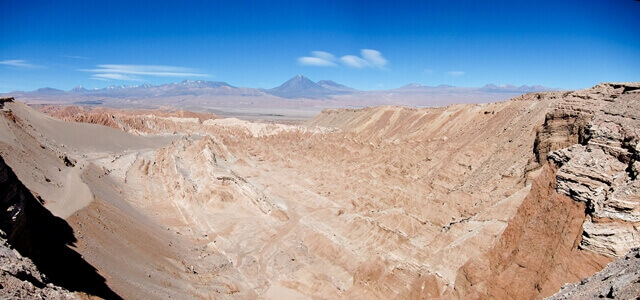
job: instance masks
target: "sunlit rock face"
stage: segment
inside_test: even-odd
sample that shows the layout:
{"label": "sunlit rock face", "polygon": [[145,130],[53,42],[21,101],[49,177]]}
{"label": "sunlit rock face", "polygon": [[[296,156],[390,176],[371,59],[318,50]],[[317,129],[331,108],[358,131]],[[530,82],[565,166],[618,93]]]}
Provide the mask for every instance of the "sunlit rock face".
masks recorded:
{"label": "sunlit rock face", "polygon": [[586,120],[581,130],[583,137],[579,144],[550,153],[550,159],[560,166],[557,176],[557,191],[586,204],[588,217],[583,224],[584,232],[580,247],[611,256],[620,256],[625,254],[633,247],[640,246],[640,237],[638,230],[640,219],[640,180],[638,176],[640,152],[640,103],[638,98],[640,86],[632,84],[602,84],[590,89],[573,93],[564,98],[558,105],[558,110],[573,111],[577,118]]}

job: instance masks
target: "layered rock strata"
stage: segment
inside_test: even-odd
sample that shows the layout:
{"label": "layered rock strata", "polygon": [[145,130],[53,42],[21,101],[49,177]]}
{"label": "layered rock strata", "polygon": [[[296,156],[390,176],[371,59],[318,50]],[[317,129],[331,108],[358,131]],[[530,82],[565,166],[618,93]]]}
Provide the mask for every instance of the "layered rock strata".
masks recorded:
{"label": "layered rock strata", "polygon": [[556,111],[561,114],[570,115],[577,121],[579,137],[577,144],[550,153],[549,158],[560,167],[556,176],[558,192],[586,205],[587,218],[583,224],[583,232],[580,247],[609,256],[619,257],[628,252],[631,248],[640,246],[640,180],[638,176],[640,169],[640,85],[628,84],[601,84],[594,88],[569,94],[557,106]]}

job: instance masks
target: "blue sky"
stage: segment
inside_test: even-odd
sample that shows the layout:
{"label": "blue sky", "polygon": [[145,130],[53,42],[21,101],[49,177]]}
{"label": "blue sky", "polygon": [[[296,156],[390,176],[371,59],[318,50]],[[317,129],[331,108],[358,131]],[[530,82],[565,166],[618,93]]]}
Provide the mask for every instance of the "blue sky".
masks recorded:
{"label": "blue sky", "polygon": [[88,88],[125,84],[158,84],[191,79],[222,81],[238,86],[271,88],[298,74],[302,74],[314,80],[329,79],[363,90],[394,88],[409,83],[432,85],[480,86],[487,84],[541,85],[571,89],[588,87],[603,81],[640,81],[640,2],[630,0],[588,1],[271,1],[27,1],[1,0],[0,8],[0,92],[34,89],[47,86],[66,90],[80,84]]}

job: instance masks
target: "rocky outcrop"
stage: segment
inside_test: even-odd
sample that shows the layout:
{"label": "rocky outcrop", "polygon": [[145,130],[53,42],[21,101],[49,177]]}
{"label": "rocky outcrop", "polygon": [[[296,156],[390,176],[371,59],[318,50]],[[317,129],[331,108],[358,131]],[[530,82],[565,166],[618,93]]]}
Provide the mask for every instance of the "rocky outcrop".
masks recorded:
{"label": "rocky outcrop", "polygon": [[606,257],[589,251],[577,249],[576,245],[580,242],[585,205],[566,196],[557,193],[555,183],[555,166],[546,164],[538,177],[533,180],[531,190],[502,234],[491,249],[484,255],[469,261],[459,270],[456,282],[456,297],[467,299],[534,299],[553,294],[566,282],[577,281],[598,271],[610,260]]}
{"label": "rocky outcrop", "polygon": [[637,299],[640,295],[640,248],[634,248],[623,257],[607,265],[607,267],[593,276],[586,278],[575,284],[567,284],[556,294],[546,299],[550,300],[573,299],[589,299],[602,298],[625,299]]}
{"label": "rocky outcrop", "polygon": [[559,166],[557,177],[557,191],[575,200],[586,204],[587,218],[583,225],[583,238],[579,247],[610,256],[622,256],[632,248],[640,246],[640,183],[638,176],[640,168],[640,84],[600,84],[594,88],[569,94],[558,103],[555,115],[571,116],[578,139],[576,144],[550,153],[548,158]]}
{"label": "rocky outcrop", "polygon": [[538,163],[542,164],[546,163],[548,154],[553,151],[559,150],[584,141],[584,128],[590,116],[586,114],[581,114],[577,111],[560,109],[554,109],[547,114],[542,128],[537,132],[534,144],[534,152]]}
{"label": "rocky outcrop", "polygon": [[125,110],[101,107],[89,108],[78,106],[67,106],[47,105],[39,108],[39,110],[57,118],[67,121],[85,123],[98,124],[134,133],[156,133],[167,132],[172,133],[178,130],[176,123],[180,125],[188,127],[195,131],[199,128],[204,121],[217,119],[218,117],[209,113],[202,113],[171,109],[141,110]]}
{"label": "rocky outcrop", "polygon": [[471,260],[460,269],[456,283],[456,295],[467,298],[506,298],[529,299],[551,294],[566,282],[576,281],[601,269],[604,263],[640,244],[638,216],[640,212],[638,182],[638,140],[640,124],[640,84],[617,84],[605,83],[583,91],[559,93],[540,93],[525,95],[520,99],[553,99],[552,107],[545,117],[544,123],[537,131],[533,149],[536,158],[526,169],[541,170],[530,174],[540,174],[533,181],[531,191],[491,250],[481,257]]}
{"label": "rocky outcrop", "polygon": [[12,97],[0,97],[0,108],[1,110],[4,106],[4,103],[9,102],[13,102],[14,100],[14,98]]}

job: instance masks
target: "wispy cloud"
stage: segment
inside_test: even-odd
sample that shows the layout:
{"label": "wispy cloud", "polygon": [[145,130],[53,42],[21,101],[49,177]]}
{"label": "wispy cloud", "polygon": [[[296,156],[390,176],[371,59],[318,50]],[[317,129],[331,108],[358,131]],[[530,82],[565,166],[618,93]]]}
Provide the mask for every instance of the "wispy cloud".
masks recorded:
{"label": "wispy cloud", "polygon": [[[172,77],[206,77],[210,75],[206,74],[198,73],[197,70],[191,68],[170,66],[158,65],[131,65],[109,64],[102,64],[93,69],[79,69],[79,71],[95,73],[91,78],[98,79],[103,79],[124,80],[137,81],[142,80],[139,76]],[[130,76],[132,75],[139,75],[137,76]]]}
{"label": "wispy cloud", "polygon": [[61,55],[61,57],[76,59],[86,60],[90,59],[88,57],[72,55]]}
{"label": "wispy cloud", "polygon": [[15,59],[13,60],[6,60],[0,61],[0,65],[3,65],[16,68],[29,69],[42,68],[42,66],[32,64],[25,60]]}
{"label": "wispy cloud", "polygon": [[330,53],[322,51],[311,51],[312,56],[302,57],[298,57],[298,63],[302,65],[309,66],[332,67],[338,66],[334,61],[336,60],[334,55]]}
{"label": "wispy cloud", "polygon": [[332,54],[328,52],[320,51],[313,51],[311,52],[314,57],[316,57],[331,61],[335,61],[336,59],[336,57]]}
{"label": "wispy cloud", "polygon": [[450,71],[446,73],[446,74],[450,76],[454,76],[456,77],[465,75],[465,72],[463,71]]}
{"label": "wispy cloud", "polygon": [[367,61],[373,66],[379,68],[384,68],[387,64],[388,61],[382,56],[381,52],[371,49],[362,49],[361,52],[362,57]]}
{"label": "wispy cloud", "polygon": [[101,80],[116,80],[135,81],[142,81],[142,79],[136,77],[123,74],[111,73],[102,73],[98,74],[94,74],[92,75],[92,79]]}
{"label": "wispy cloud", "polygon": [[300,65],[308,66],[331,67],[338,66],[338,62],[346,66],[354,68],[373,68],[384,69],[388,63],[388,61],[379,51],[371,49],[361,49],[361,56],[351,55],[345,55],[337,59],[336,56],[331,53],[322,51],[312,51],[311,56],[299,57],[297,60]]}
{"label": "wispy cloud", "polygon": [[315,57],[299,57],[298,60],[299,64],[307,66],[315,66],[328,67],[337,66],[334,62],[326,60],[321,58]]}
{"label": "wispy cloud", "polygon": [[351,55],[346,55],[340,58],[342,63],[350,67],[359,68],[363,68],[368,66],[369,64],[367,61],[357,56]]}
{"label": "wispy cloud", "polygon": [[388,61],[379,51],[371,49],[361,49],[361,57],[353,55],[346,55],[341,57],[340,59],[342,63],[350,67],[359,68],[364,68],[369,67],[381,69],[385,69]]}
{"label": "wispy cloud", "polygon": [[429,74],[427,75],[433,74],[433,70],[431,69],[424,69],[423,72],[425,74]]}

